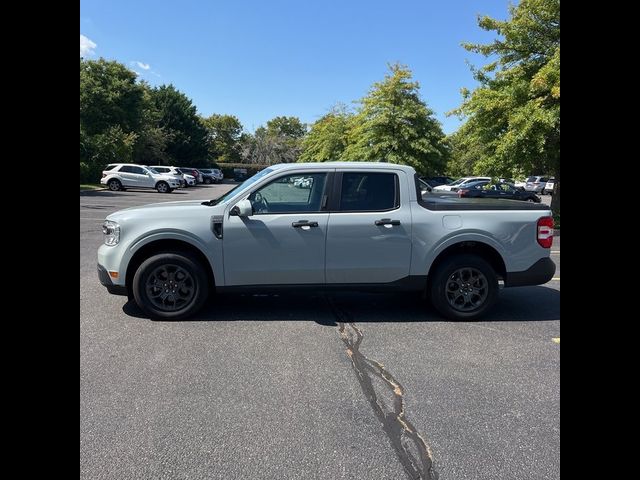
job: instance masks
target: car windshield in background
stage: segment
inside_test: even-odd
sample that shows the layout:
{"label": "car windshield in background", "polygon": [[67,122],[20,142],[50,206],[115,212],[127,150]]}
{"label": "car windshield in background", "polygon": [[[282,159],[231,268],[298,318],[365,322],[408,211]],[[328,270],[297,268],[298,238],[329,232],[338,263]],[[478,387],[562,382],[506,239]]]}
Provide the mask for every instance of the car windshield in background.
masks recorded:
{"label": "car windshield in background", "polygon": [[159,172],[154,169],[150,167],[146,167],[148,171],[149,170],[151,173],[155,174],[158,174]]}
{"label": "car windshield in background", "polygon": [[461,188],[472,189],[478,189],[482,188],[488,184],[489,182],[485,180],[481,181],[470,182],[463,187]]}
{"label": "car windshield in background", "polygon": [[246,180],[228,192],[224,195],[207,203],[209,205],[213,206],[230,200],[247,190],[249,187],[261,178],[269,173],[274,170],[271,168],[266,168]]}
{"label": "car windshield in background", "polygon": [[457,185],[461,183],[466,179],[463,177],[464,178],[460,178],[448,184],[449,185],[454,186],[452,185]]}

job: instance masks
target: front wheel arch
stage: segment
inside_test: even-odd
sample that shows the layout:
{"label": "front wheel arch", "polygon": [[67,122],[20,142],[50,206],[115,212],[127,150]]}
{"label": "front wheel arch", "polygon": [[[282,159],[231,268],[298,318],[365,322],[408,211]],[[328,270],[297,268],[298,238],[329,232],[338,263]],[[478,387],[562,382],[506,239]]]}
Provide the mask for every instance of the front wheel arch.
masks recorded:
{"label": "front wheel arch", "polygon": [[212,266],[207,257],[200,249],[192,244],[185,241],[174,239],[164,239],[150,242],[136,251],[128,263],[125,278],[125,285],[130,296],[133,291],[133,278],[139,266],[148,258],[156,254],[172,252],[176,253],[183,252],[193,255],[204,269],[207,275],[209,291],[209,295],[215,293],[215,279]]}

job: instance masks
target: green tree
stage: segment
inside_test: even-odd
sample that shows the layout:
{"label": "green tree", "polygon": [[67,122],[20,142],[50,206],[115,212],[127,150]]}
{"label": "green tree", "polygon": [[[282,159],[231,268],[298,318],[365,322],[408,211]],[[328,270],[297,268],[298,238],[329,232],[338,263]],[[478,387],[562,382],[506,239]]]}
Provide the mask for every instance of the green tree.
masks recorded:
{"label": "green tree", "polygon": [[158,126],[162,128],[168,136],[165,150],[175,165],[180,166],[207,166],[208,149],[207,138],[207,131],[200,121],[200,119],[192,102],[186,95],[179,91],[172,85],[164,85],[150,90],[153,104],[159,115]]}
{"label": "green tree", "polygon": [[136,75],[123,65],[113,61],[80,59],[80,181],[95,182],[100,178],[100,173],[109,162],[132,162],[134,149],[144,121],[143,115],[144,91],[143,87],[136,83]]}
{"label": "green tree", "polygon": [[262,164],[290,163],[298,161],[302,148],[302,142],[306,132],[306,125],[296,117],[288,117],[280,116],[268,121],[266,125],[258,127],[253,135],[245,135],[242,140],[241,153],[242,161],[247,163]]}
{"label": "green tree", "polygon": [[133,154],[133,158],[135,163],[150,165],[169,165],[174,161],[166,150],[167,146],[174,136],[161,123],[161,115],[154,102],[152,90],[146,82],[142,82],[143,91],[142,114],[142,124],[139,131]]}
{"label": "green tree", "polygon": [[241,161],[241,150],[240,139],[244,128],[238,118],[232,115],[226,115],[214,114],[207,118],[203,118],[202,122],[208,133],[209,149],[210,153],[216,161],[226,163],[236,163]]}
{"label": "green tree", "polygon": [[119,62],[102,60],[86,60],[80,59],[80,122],[87,135],[91,135],[104,132],[111,127],[117,125],[125,132],[134,132],[140,127],[142,119],[143,87],[136,83],[136,75]]}
{"label": "green tree", "polygon": [[306,135],[306,125],[299,120],[299,118],[292,116],[288,117],[284,116],[278,116],[268,121],[266,125],[266,135],[273,137],[281,137],[290,140],[300,140]]}
{"label": "green tree", "polygon": [[447,140],[450,146],[450,157],[448,162],[446,171],[448,175],[455,177],[461,177],[476,174],[478,169],[477,166],[479,160],[485,157],[484,144],[469,132],[468,124],[464,124],[455,132],[448,136]]}
{"label": "green tree", "polygon": [[478,22],[481,29],[498,33],[498,39],[488,44],[464,44],[466,50],[497,58],[473,73],[481,85],[472,92],[463,89],[463,105],[453,112],[466,119],[465,130],[473,139],[483,145],[483,153],[476,165],[476,169],[490,175],[512,175],[525,171],[529,174],[552,174],[556,177],[555,190],[551,206],[555,214],[559,215],[560,209],[560,0],[522,0],[517,6],[510,6],[510,18],[504,22],[485,16],[480,16]]}
{"label": "green tree", "polygon": [[349,129],[348,144],[343,154],[344,160],[361,161],[384,161],[413,166],[420,174],[436,174],[444,171],[448,155],[447,144],[439,122],[434,118],[433,113],[419,97],[419,83],[412,80],[412,72],[405,66],[395,64],[389,66],[389,72],[383,81],[374,84],[367,96],[360,101],[362,107],[352,121],[353,128]]}
{"label": "green tree", "polygon": [[338,105],[312,125],[309,132],[303,140],[302,145],[302,153],[298,160],[302,162],[315,162],[334,161],[341,160],[343,153],[346,148],[348,140],[348,135],[351,124],[352,115],[343,105]]}

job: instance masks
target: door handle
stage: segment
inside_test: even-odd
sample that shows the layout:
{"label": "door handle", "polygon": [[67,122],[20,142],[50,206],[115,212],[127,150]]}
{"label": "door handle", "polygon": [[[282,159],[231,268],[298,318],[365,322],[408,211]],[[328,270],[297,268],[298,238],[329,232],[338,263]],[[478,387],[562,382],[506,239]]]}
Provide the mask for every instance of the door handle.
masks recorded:
{"label": "door handle", "polygon": [[382,226],[391,225],[396,226],[401,224],[400,220],[393,220],[386,218],[385,219],[377,220],[375,221],[375,225],[378,226]]}
{"label": "door handle", "polygon": [[300,228],[307,227],[306,230],[310,227],[318,227],[318,223],[317,221],[299,220],[301,221],[294,222],[292,223],[292,227],[296,228]]}

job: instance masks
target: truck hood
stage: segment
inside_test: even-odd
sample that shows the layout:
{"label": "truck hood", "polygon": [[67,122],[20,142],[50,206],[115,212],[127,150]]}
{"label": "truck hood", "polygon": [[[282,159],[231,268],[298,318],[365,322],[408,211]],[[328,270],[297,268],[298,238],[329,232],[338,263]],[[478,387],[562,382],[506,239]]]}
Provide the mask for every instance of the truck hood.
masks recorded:
{"label": "truck hood", "polygon": [[208,206],[202,204],[204,200],[189,200],[187,201],[180,201],[156,203],[133,207],[117,211],[109,215],[106,219],[118,222],[133,220],[140,218],[160,217],[165,218],[179,216],[188,216],[202,212],[205,214],[223,214],[226,205]]}

